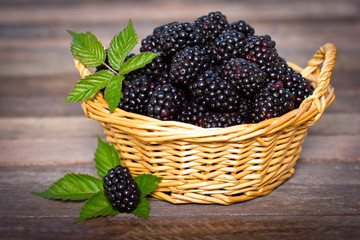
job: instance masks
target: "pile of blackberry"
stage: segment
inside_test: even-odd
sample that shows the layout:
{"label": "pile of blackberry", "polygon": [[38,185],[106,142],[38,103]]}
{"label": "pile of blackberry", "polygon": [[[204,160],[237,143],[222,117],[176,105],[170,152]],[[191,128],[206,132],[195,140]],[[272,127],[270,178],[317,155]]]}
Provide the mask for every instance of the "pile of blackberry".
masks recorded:
{"label": "pile of blackberry", "polygon": [[271,118],[280,116],[300,106],[303,100],[312,94],[312,89],[309,82],[287,65],[285,60],[278,55],[275,42],[269,35],[256,35],[254,28],[241,19],[230,23],[225,15],[220,12],[212,12],[196,19],[192,22],[173,22],[156,27],[141,43],[140,52],[162,52],[157,58],[140,70],[127,74],[123,88],[123,97],[119,107],[124,110],[145,115],[162,120],[171,120],[184,122],[206,128],[225,127],[242,124],[255,123]]}

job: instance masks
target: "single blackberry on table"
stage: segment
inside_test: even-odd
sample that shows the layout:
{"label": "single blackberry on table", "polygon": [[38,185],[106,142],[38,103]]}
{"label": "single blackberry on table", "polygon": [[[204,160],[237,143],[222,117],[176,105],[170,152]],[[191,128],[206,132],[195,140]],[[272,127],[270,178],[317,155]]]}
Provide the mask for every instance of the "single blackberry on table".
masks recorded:
{"label": "single blackberry on table", "polygon": [[141,45],[140,51],[143,52],[154,51],[152,50],[156,49],[163,52],[167,57],[168,55],[172,56],[178,51],[188,46],[192,46],[201,43],[202,39],[201,35],[197,27],[193,24],[186,22],[181,23],[173,22],[174,23],[167,24],[154,29],[153,33],[142,40]]}
{"label": "single blackberry on table", "polygon": [[123,84],[123,97],[120,102],[119,107],[120,108],[126,111],[143,114],[146,113],[146,108],[153,91],[156,85],[143,76],[133,75],[129,75],[134,78],[127,81],[130,77],[126,75],[125,82],[126,80],[127,84]]}
{"label": "single blackberry on table", "polygon": [[151,117],[156,118],[162,120],[175,120],[177,116],[178,111],[182,103],[183,97],[183,93],[177,89],[177,88],[170,84],[160,84],[156,86],[156,87],[151,96],[147,105],[147,110],[146,114]]}
{"label": "single blackberry on table", "polygon": [[112,205],[112,207],[122,213],[124,212],[129,213],[133,211],[136,207],[140,200],[141,193],[136,182],[133,179],[130,173],[128,168],[119,165],[114,168],[108,170],[108,174],[103,177],[103,186],[105,195]]}
{"label": "single blackberry on table", "polygon": [[236,93],[236,86],[230,81],[222,77],[222,73],[221,68],[214,68],[214,67],[207,70],[196,79],[189,87],[190,93],[194,101],[206,107],[215,111],[225,111],[232,112],[237,110],[240,96]]}
{"label": "single blackberry on table", "polygon": [[279,81],[274,83],[270,82],[258,93],[254,97],[252,101],[251,112],[250,116],[253,121],[257,123],[258,122],[275,117],[278,117],[290,111],[294,108],[294,98],[293,94],[283,88],[283,84]]}
{"label": "single blackberry on table", "polygon": [[242,53],[242,51],[246,43],[246,39],[244,34],[235,30],[227,30],[222,33],[215,39],[214,44],[217,57],[217,60],[221,63],[222,63],[229,60],[233,58],[241,57]]}
{"label": "single blackberry on table", "polygon": [[246,37],[254,35],[255,31],[251,26],[244,21],[242,20],[237,21],[232,23],[231,22],[230,29],[235,30],[244,34],[245,36]]}
{"label": "single blackberry on table", "polygon": [[224,16],[221,12],[217,11],[218,12],[211,12],[207,15],[200,17],[195,20],[195,25],[198,26],[202,36],[204,42],[212,42],[224,31],[228,29],[229,29],[229,24],[225,15]]}
{"label": "single blackberry on table", "polygon": [[210,61],[210,57],[206,49],[198,46],[191,47],[187,47],[180,51],[176,53],[172,60],[172,64],[169,72],[169,76],[172,83],[179,86],[186,86],[194,80],[195,80],[199,73],[204,69],[209,68]]}
{"label": "single blackberry on table", "polygon": [[201,125],[206,112],[208,111],[205,107],[194,102],[190,101],[184,103],[184,105],[180,107],[176,120],[182,122],[200,126]]}
{"label": "single blackberry on table", "polygon": [[259,69],[255,63],[252,63],[240,58],[232,58],[224,67],[224,75],[236,85],[237,90],[242,96],[249,97],[253,96],[255,93],[259,92],[264,85],[266,80],[266,75],[263,71]]}
{"label": "single blackberry on table", "polygon": [[262,36],[258,36],[254,35],[247,38],[247,42],[243,50],[243,58],[250,62],[256,63],[262,71],[263,70],[267,75],[267,79],[270,81],[280,81],[285,71],[282,64],[281,59],[279,56],[275,47],[276,43],[272,40],[270,36],[266,35]]}
{"label": "single blackberry on table", "polygon": [[301,74],[294,71],[289,67],[286,72],[285,74],[284,81],[283,79],[284,88],[294,95],[295,99],[294,101],[296,109],[297,108],[298,108],[304,99],[305,99],[311,95],[313,91],[309,81],[301,76]]}

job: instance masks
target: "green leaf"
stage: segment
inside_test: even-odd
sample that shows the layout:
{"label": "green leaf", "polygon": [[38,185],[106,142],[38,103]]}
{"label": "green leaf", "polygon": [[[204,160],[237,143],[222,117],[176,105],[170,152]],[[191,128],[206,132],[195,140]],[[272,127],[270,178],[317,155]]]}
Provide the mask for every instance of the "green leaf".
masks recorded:
{"label": "green leaf", "polygon": [[124,78],[124,76],[123,75],[117,76],[119,75],[114,75],[111,79],[105,90],[105,99],[109,106],[110,112],[113,112],[114,110],[118,105],[120,101],[120,97],[121,99],[123,96],[121,91],[122,87],[122,82]]}
{"label": "green leaf", "polygon": [[53,185],[43,192],[32,192],[34,195],[45,198],[67,200],[82,200],[89,199],[93,195],[99,192],[99,191],[103,191],[103,186],[102,180],[96,178],[86,174],[77,174],[72,173],[64,175],[64,177],[53,183]]}
{"label": "green leaf", "polygon": [[103,70],[79,80],[74,87],[68,96],[63,102],[62,104],[69,102],[81,102],[87,99],[89,99],[93,98],[98,91],[106,86],[111,78],[115,74],[106,70]]}
{"label": "green leaf", "polygon": [[137,206],[132,213],[137,216],[147,219],[148,217],[149,210],[149,206],[148,202],[146,198],[141,198],[141,199]]}
{"label": "green leaf", "polygon": [[94,155],[95,167],[97,169],[97,173],[99,177],[103,178],[107,173],[110,168],[113,168],[120,164],[120,158],[116,150],[113,145],[109,145],[109,144],[101,140],[101,139],[98,135],[98,146]]}
{"label": "green leaf", "polygon": [[71,51],[74,57],[76,58],[86,66],[95,67],[103,63],[105,59],[106,54],[104,48],[98,39],[89,31],[85,33],[77,33],[67,30],[72,36],[73,40],[71,46]]}
{"label": "green leaf", "polygon": [[132,24],[131,20],[129,20],[128,26],[124,29],[119,34],[115,35],[110,44],[108,51],[109,62],[112,67],[116,70],[119,70],[125,58],[131,51],[134,48],[138,41],[138,39],[133,27]]}
{"label": "green leaf", "polygon": [[120,212],[114,209],[113,209],[111,204],[107,198],[106,197],[103,191],[99,192],[88,200],[85,203],[82,207],[78,218],[75,222],[79,222],[87,219],[100,216],[115,215],[119,213]]}
{"label": "green leaf", "polygon": [[120,69],[121,74],[125,75],[126,74],[130,72],[143,67],[147,64],[151,62],[154,58],[160,54],[161,53],[141,53],[131,58],[124,63]]}
{"label": "green leaf", "polygon": [[154,175],[150,174],[142,174],[140,175],[134,178],[134,179],[138,186],[140,191],[141,191],[141,197],[144,197],[149,194],[156,188],[158,183],[162,180],[162,177],[158,177]]}

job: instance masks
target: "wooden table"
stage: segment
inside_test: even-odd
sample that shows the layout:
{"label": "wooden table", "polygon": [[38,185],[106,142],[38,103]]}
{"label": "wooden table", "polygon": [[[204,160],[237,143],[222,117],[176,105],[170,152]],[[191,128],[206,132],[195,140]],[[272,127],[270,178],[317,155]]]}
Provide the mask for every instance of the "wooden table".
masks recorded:
{"label": "wooden table", "polygon": [[[224,239],[360,239],[360,67],[360,6],[359,1],[247,1],[239,3],[235,1],[175,1],[107,2],[78,0],[74,1],[27,1],[16,0],[0,2],[0,183],[0,239]],[[99,124],[83,115],[80,104],[60,104],[79,77],[73,65],[70,50],[70,37],[65,30],[69,29],[79,32],[91,30],[105,43],[109,43],[111,37],[125,26],[131,17],[140,39],[149,34],[154,27],[170,21],[190,21],[212,10],[219,10],[226,14],[231,22],[242,18],[253,26],[258,34],[270,34],[277,43],[278,53],[288,60],[304,66],[318,47],[329,41],[335,44],[339,50],[337,63],[330,82],[335,88],[336,100],[327,110],[319,122],[310,128],[293,177],[267,196],[229,206],[211,205],[177,205],[155,200],[150,202],[150,219],[145,220],[126,214],[96,219],[74,224],[83,203],[46,200],[32,195],[29,191],[41,191],[68,172],[95,174],[92,160],[96,145],[96,136],[105,137]]]}

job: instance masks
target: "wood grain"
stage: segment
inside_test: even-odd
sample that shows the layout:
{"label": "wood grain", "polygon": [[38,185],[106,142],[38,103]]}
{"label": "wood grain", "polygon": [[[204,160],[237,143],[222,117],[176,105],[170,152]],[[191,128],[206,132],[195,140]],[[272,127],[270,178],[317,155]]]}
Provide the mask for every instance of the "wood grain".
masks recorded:
{"label": "wood grain", "polygon": [[[246,239],[276,239],[280,238],[289,239],[357,239],[360,235],[359,199],[360,183],[357,179],[360,162],[349,162],[345,163],[333,162],[324,163],[314,162],[301,162],[296,165],[295,176],[275,190],[268,196],[229,206],[188,204],[189,205],[175,205],[161,201],[150,201],[151,210],[149,220],[145,220],[126,214],[121,214],[114,217],[99,218],[76,224],[72,223],[77,217],[82,203],[64,202],[42,199],[32,195],[28,191],[41,191],[69,171],[95,175],[94,167],[90,164],[85,164],[65,166],[0,167],[0,205],[2,212],[0,219],[0,230],[2,234],[2,239],[45,239],[49,236],[61,235],[61,239],[72,239],[77,238],[94,239],[115,236],[111,239],[191,239],[231,239],[240,237]],[[10,179],[15,175],[19,176],[15,182]]]}

